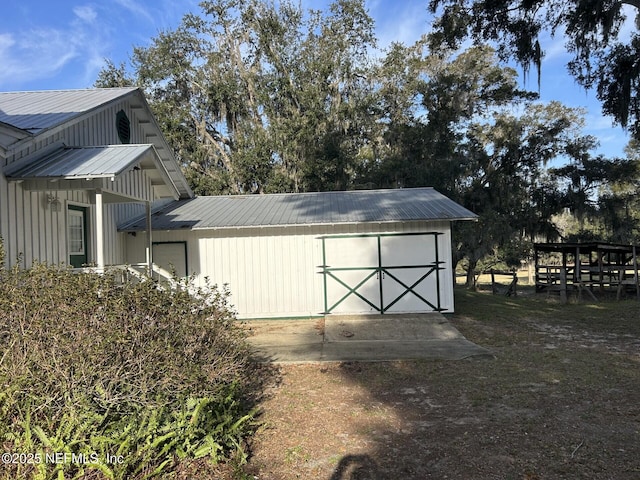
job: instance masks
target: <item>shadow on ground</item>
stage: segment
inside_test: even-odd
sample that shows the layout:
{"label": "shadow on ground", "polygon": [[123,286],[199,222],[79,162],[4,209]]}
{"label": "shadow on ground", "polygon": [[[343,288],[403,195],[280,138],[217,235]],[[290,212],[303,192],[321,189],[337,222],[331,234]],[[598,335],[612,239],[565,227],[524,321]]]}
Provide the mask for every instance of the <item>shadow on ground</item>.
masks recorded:
{"label": "shadow on ground", "polygon": [[[564,306],[529,300],[495,300],[490,297],[458,302],[460,313],[448,318],[468,339],[491,348],[497,358],[480,357],[454,361],[425,359],[381,362],[348,362],[281,365],[283,382],[265,408],[265,419],[270,426],[258,435],[250,471],[263,480],[283,480],[306,478],[333,480],[442,479],[637,479],[640,472],[640,367],[640,327],[637,321],[637,303],[599,305],[597,309],[579,305]],[[615,318],[616,327],[606,327]]]}

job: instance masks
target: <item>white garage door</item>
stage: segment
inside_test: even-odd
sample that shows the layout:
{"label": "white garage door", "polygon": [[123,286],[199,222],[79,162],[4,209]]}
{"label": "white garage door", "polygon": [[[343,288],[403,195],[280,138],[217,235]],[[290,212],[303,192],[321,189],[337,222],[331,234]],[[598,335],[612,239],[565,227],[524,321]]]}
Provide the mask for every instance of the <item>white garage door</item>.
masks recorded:
{"label": "white garage door", "polygon": [[388,313],[441,311],[440,272],[443,268],[438,249],[438,233],[356,235],[352,236],[332,236],[323,238],[325,301],[325,313]]}

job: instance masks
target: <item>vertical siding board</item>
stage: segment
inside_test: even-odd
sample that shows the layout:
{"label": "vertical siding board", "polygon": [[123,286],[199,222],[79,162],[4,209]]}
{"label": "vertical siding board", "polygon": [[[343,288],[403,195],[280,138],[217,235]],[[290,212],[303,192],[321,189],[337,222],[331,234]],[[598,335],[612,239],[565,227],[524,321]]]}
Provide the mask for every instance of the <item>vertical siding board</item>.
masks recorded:
{"label": "vertical siding board", "polygon": [[272,281],[274,290],[272,311],[277,311],[279,306],[284,307],[291,311],[292,303],[292,287],[291,283],[292,279],[291,262],[283,262],[284,253],[290,254],[292,246],[290,237],[283,237],[284,245],[278,245],[278,237],[270,237],[271,243],[271,248],[274,254],[273,256],[275,264],[272,274]]}
{"label": "vertical siding board", "polygon": [[39,217],[38,221],[39,225],[39,230],[41,233],[40,237],[41,245],[41,256],[39,260],[53,261],[53,249],[50,231],[51,228],[50,213],[42,207],[42,200],[40,200]]}
{"label": "vertical siding board", "polygon": [[34,209],[31,203],[32,196],[30,191],[22,191],[21,196],[23,199],[23,208],[24,212],[22,218],[26,220],[23,221],[24,235],[24,242],[25,246],[24,251],[26,265],[31,265],[33,261],[33,240],[32,225],[29,219]]}
{"label": "vertical siding board", "polygon": [[[49,209],[50,213],[51,223],[50,234],[52,238],[53,254],[53,263],[68,262],[67,253],[67,237],[66,233],[67,229],[67,216],[66,209],[62,207],[59,212],[55,212]],[[64,192],[59,192],[59,197],[62,204],[64,207],[65,203],[65,199],[68,199],[68,195]]]}
{"label": "vertical siding board", "polygon": [[7,265],[12,261],[8,253],[10,229],[10,223],[11,213],[9,207],[9,192],[8,183],[2,173],[0,171],[0,235],[3,241],[5,249]]}
{"label": "vertical siding board", "polygon": [[261,309],[267,312],[271,312],[275,309],[275,305],[277,298],[276,292],[280,278],[283,273],[278,267],[275,260],[275,253],[272,247],[271,237],[267,236],[261,236],[262,242],[264,259],[266,259],[266,270],[262,265],[258,264],[262,271],[262,285],[268,287],[263,290],[263,295]]}
{"label": "vertical siding board", "polygon": [[274,311],[277,311],[278,307],[285,308],[290,311],[293,311],[294,304],[296,301],[296,292],[294,287],[295,277],[293,269],[293,261],[286,262],[284,257],[295,258],[296,246],[293,241],[294,237],[283,237],[283,241],[284,245],[278,246],[278,237],[272,237],[272,247],[274,251],[274,258],[276,263],[277,269],[274,273],[273,282],[276,286]]}
{"label": "vertical siding board", "polygon": [[[17,220],[16,223],[16,235],[17,255],[19,255],[21,259],[21,265],[26,266],[27,248],[27,240],[25,229],[25,222]],[[24,193],[21,185],[16,183],[14,192],[15,198],[15,203],[16,219],[20,219],[24,218],[28,208],[24,201]]]}
{"label": "vertical siding board", "polygon": [[[8,246],[9,224],[10,212],[8,206],[8,183],[4,175],[0,171],[0,237],[2,238],[5,248]],[[5,259],[7,262],[7,266],[10,262],[10,256]],[[7,162],[2,162],[4,167]]]}
{"label": "vertical siding board", "polygon": [[12,263],[17,260],[19,253],[20,245],[18,239],[18,230],[21,226],[17,220],[19,214],[16,195],[17,185],[13,182],[9,182],[8,203],[10,206],[10,210],[11,222],[9,230],[9,235],[8,248],[6,249],[8,257]]}
{"label": "vertical siding board", "polygon": [[[259,276],[263,287],[264,288],[258,289],[261,294],[261,302],[259,307],[262,311],[271,312],[272,310],[272,294],[273,282],[270,282],[270,278],[273,268],[273,257],[269,249],[269,241],[268,237],[260,236],[260,258],[262,260],[266,260],[267,268],[260,268]],[[252,267],[256,266],[256,262],[252,262]],[[256,274],[254,270],[252,278],[255,278]],[[259,262],[257,267],[263,267]]]}
{"label": "vertical siding board", "polygon": [[[233,283],[231,283],[239,286],[241,292],[246,293],[246,295],[237,295],[236,301],[243,306],[246,311],[255,311],[262,304],[262,289],[251,289],[250,280],[256,277],[256,266],[251,257],[253,252],[249,245],[246,237],[236,237],[233,241],[241,246],[241,252],[237,259],[234,259],[237,263],[234,269],[233,274],[228,276]],[[228,243],[232,239],[227,239]],[[260,245],[257,246],[259,252]],[[223,251],[233,251],[223,249]],[[264,270],[262,267],[258,270]],[[245,297],[243,302],[243,296]]]}
{"label": "vertical siding board", "polygon": [[40,240],[43,232],[39,228],[39,217],[40,211],[39,192],[29,192],[30,200],[30,214],[29,218],[25,218],[25,222],[29,222],[31,233],[32,257],[30,261],[32,263],[36,260],[47,257],[42,257],[41,252]]}

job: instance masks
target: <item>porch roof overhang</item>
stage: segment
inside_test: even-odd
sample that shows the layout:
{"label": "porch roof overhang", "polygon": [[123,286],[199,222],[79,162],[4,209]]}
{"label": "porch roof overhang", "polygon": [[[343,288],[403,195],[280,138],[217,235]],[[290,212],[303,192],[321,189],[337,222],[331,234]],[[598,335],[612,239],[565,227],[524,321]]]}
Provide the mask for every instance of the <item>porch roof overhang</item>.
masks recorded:
{"label": "porch roof overhang", "polygon": [[179,198],[179,193],[152,144],[126,145],[91,146],[75,147],[63,146],[56,148],[34,160],[19,162],[7,166],[4,171],[7,180],[12,181],[25,182],[27,188],[34,190],[54,190],[59,183],[62,188],[93,189],[102,189],[106,187],[104,180],[114,181],[125,173],[135,170],[145,170],[150,177],[154,188],[162,191],[161,197]]}

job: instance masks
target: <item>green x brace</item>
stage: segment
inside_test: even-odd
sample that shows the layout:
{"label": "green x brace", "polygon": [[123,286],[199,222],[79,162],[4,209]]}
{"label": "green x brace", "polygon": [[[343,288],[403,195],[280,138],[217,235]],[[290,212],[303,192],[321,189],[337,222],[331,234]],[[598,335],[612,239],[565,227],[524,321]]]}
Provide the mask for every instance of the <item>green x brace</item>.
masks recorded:
{"label": "green x brace", "polygon": [[340,271],[369,270],[369,268],[363,268],[359,269],[353,268],[333,268],[335,269],[325,268],[324,272],[343,286],[349,291],[339,300],[332,307],[328,308],[326,313],[329,313],[339,305],[347,298],[351,295],[354,294],[375,309],[381,312],[381,308],[370,301],[359,293],[356,291],[376,274],[380,270],[377,268],[373,268],[373,271],[353,288],[351,287],[331,272],[336,271]]}
{"label": "green x brace", "polygon": [[[409,293],[412,293],[423,302],[435,311],[439,311],[444,310],[426,299],[413,289],[435,271],[443,269],[436,264],[434,265],[407,266],[399,267],[379,267],[357,268],[335,268],[325,267],[324,272],[348,290],[348,292],[329,308],[326,313],[329,313],[349,297],[355,295],[380,313],[384,313]],[[363,285],[375,275],[373,274],[378,274],[379,281],[382,282],[384,273],[388,275],[406,290],[385,307],[381,298],[381,306],[376,305],[357,291]],[[409,286],[390,272],[389,269],[424,268],[429,267],[431,268],[410,286]],[[366,271],[372,269],[371,273],[362,280],[353,288],[331,272],[336,271]]]}

